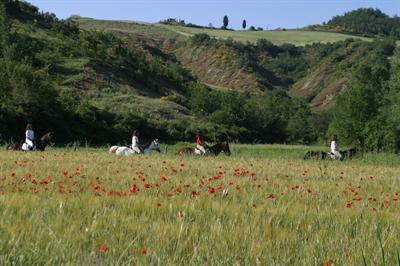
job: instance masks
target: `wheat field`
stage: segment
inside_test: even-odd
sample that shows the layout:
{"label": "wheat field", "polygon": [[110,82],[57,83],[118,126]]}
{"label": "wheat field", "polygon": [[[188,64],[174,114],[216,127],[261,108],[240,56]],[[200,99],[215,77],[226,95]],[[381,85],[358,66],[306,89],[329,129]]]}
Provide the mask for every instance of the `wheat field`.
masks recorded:
{"label": "wheat field", "polygon": [[247,265],[389,265],[400,265],[399,248],[400,244],[399,205],[398,199],[400,171],[397,157],[371,155],[350,161],[303,161],[299,156],[305,148],[257,145],[232,147],[232,156],[206,157],[181,157],[173,154],[174,147],[170,147],[167,153],[130,157],[117,157],[109,155],[106,149],[80,149],[76,151],[54,148],[44,152],[0,152],[0,265],[73,264],[123,265],[128,264],[184,265],[188,264]]}

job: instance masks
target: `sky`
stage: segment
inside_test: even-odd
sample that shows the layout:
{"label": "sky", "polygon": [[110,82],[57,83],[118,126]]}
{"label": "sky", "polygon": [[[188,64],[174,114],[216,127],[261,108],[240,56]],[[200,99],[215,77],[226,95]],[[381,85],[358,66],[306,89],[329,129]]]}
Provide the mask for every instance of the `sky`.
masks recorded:
{"label": "sky", "polygon": [[308,25],[325,23],[335,15],[340,15],[352,10],[363,7],[377,8],[391,16],[400,15],[400,0],[229,0],[129,0],[27,0],[32,4],[38,7],[42,11],[54,13],[60,18],[64,19],[74,15],[99,19],[128,20],[147,22],[156,22],[168,18],[178,18],[195,24],[221,26],[224,14],[229,17],[229,28],[240,29],[244,18],[249,26],[261,27],[266,29],[285,28],[300,28]]}

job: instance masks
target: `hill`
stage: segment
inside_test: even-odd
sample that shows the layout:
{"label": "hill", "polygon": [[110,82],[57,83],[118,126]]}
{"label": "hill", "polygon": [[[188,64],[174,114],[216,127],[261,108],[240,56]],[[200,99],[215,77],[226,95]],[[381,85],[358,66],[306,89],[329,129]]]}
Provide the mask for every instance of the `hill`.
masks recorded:
{"label": "hill", "polygon": [[305,28],[307,29],[321,31],[321,30],[326,31],[350,34],[359,36],[374,37],[379,36],[386,37],[390,37],[398,39],[400,38],[400,18],[396,16],[392,17],[388,16],[378,9],[366,8],[362,8],[345,13],[340,16],[336,16],[323,25],[316,25]]}
{"label": "hill", "polygon": [[92,31],[80,31],[72,21],[62,21],[47,13],[39,13],[37,8],[25,2],[11,1],[6,4],[2,15],[3,23],[2,27],[7,39],[3,41],[1,47],[2,69],[8,69],[1,77],[2,85],[2,110],[1,115],[2,127],[1,136],[6,139],[10,137],[21,135],[25,121],[33,121],[37,128],[43,130],[56,130],[59,141],[65,142],[77,139],[86,139],[94,143],[101,143],[123,139],[130,135],[132,128],[139,127],[145,131],[154,131],[153,136],[168,133],[159,132],[154,124],[167,129],[167,124],[160,125],[159,116],[168,117],[168,123],[174,123],[174,118],[189,121],[194,119],[185,106],[161,98],[172,94],[182,98],[188,97],[188,88],[196,85],[196,79],[178,64],[160,51],[155,51],[150,60],[144,51],[126,46],[123,40],[112,34]]}
{"label": "hill", "polygon": [[[188,27],[176,25],[152,24],[143,24],[89,19],[77,20],[81,28],[90,29],[98,29],[126,34],[142,41],[154,43],[174,54],[185,67],[189,69],[202,81],[213,86],[237,89],[243,91],[262,91],[280,88],[291,91],[294,96],[306,97],[311,101],[313,108],[328,109],[333,106],[335,98],[346,85],[352,71],[348,66],[356,64],[365,53],[356,58],[348,57],[351,53],[360,54],[359,50],[369,46],[366,41],[373,41],[367,38],[357,38],[350,41],[342,41],[353,36],[326,32],[300,31],[234,31]],[[333,62],[329,63],[324,58],[330,57]],[[346,46],[351,46],[350,50],[344,51]],[[350,63],[346,65],[341,58]],[[345,67],[336,67],[339,63]],[[280,46],[276,43],[285,43]],[[302,44],[294,47],[293,44]],[[264,37],[270,37],[267,41]]]}
{"label": "hill", "polygon": [[[350,94],[365,86],[356,84],[367,81],[367,88],[376,88],[371,94],[380,99],[377,104],[371,101],[374,111],[367,110],[368,114],[387,114],[382,105],[389,94],[386,83],[389,79],[395,42],[376,40],[370,43],[359,39],[348,39],[331,43],[315,43],[303,45],[284,44],[278,45],[265,39],[245,43],[231,39],[216,38],[204,33],[186,35],[160,25],[143,24],[120,21],[102,21],[76,17],[66,20],[60,20],[52,14],[39,12],[37,8],[25,2],[10,1],[0,4],[0,67],[5,70],[0,74],[0,133],[3,140],[22,135],[26,121],[33,122],[39,133],[53,129],[57,132],[58,142],[68,142],[79,139],[92,143],[100,144],[129,141],[132,130],[138,127],[146,138],[156,137],[166,140],[193,140],[194,132],[199,131],[209,140],[228,138],[243,142],[274,142],[311,143],[325,138],[329,127],[352,131],[349,125],[337,127],[339,121],[335,113],[345,115],[351,111],[337,112],[353,105],[341,99],[353,99],[358,101],[359,94]],[[376,126],[366,122],[377,121],[376,117],[371,115],[357,125],[369,125],[365,132],[371,132]],[[357,141],[365,143],[369,133],[357,135]],[[369,147],[389,147],[387,143],[371,143]],[[315,112],[328,110],[335,106],[334,116],[329,112]],[[348,134],[349,143],[354,142],[354,135]],[[343,98],[339,95],[348,93],[352,96]],[[353,115],[350,120],[363,116]]]}
{"label": "hill", "polygon": [[[0,132],[2,140],[22,138],[26,121],[33,122],[38,135],[50,130],[56,130],[57,143],[65,143],[78,139],[97,144],[114,142],[129,141],[132,130],[138,127],[147,138],[157,137],[161,139],[176,140],[192,139],[198,129],[207,139],[214,140],[227,137],[241,141],[282,142],[291,139],[312,141],[322,132],[314,132],[300,137],[292,135],[287,128],[293,114],[308,107],[300,103],[294,103],[283,90],[268,94],[243,94],[228,90],[213,90],[205,85],[185,68],[179,59],[179,54],[172,53],[182,44],[188,47],[192,45],[202,46],[196,38],[182,39],[173,32],[168,34],[157,32],[152,36],[147,32],[128,34],[122,30],[103,31],[95,30],[80,30],[73,20],[59,20],[52,14],[39,12],[38,8],[25,2],[9,1],[0,5],[0,31],[2,36],[0,50],[0,67],[5,70],[0,77],[0,92],[1,104],[0,121],[2,125]],[[212,40],[212,45],[221,46],[221,53],[225,53],[225,48],[235,51],[226,41]]]}
{"label": "hill", "polygon": [[204,33],[212,37],[225,40],[230,39],[239,42],[248,43],[246,42],[255,43],[261,39],[266,39],[276,45],[291,44],[298,46],[302,46],[315,43],[331,43],[351,38],[361,39],[365,41],[370,41],[371,39],[354,35],[323,31],[319,32],[311,30],[285,30],[287,29],[254,31],[246,30],[230,30],[216,29],[200,28],[176,25],[169,25],[158,23],[153,24],[149,23],[126,21],[120,21],[100,20],[87,18],[73,17],[74,20],[78,21],[81,27],[87,29],[97,29],[121,31],[121,32],[151,35],[154,37],[156,32],[162,36],[167,36],[175,38],[179,35],[182,37],[190,37],[195,35]]}

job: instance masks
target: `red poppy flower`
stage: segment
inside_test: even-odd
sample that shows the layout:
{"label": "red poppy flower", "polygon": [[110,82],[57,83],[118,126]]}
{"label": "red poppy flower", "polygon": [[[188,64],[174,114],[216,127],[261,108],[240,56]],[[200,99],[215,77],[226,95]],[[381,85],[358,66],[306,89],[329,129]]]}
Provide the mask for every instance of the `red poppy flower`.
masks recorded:
{"label": "red poppy flower", "polygon": [[132,186],[130,190],[132,193],[136,193],[137,191],[137,185],[135,184],[133,185]]}
{"label": "red poppy flower", "polygon": [[336,261],[337,260],[330,259],[326,261],[325,261],[323,265],[325,266],[329,266],[333,265]]}
{"label": "red poppy flower", "polygon": [[104,254],[107,250],[107,246],[106,245],[102,245],[101,248],[101,250]]}
{"label": "red poppy flower", "polygon": [[271,194],[267,196],[267,199],[273,200],[275,198],[274,194]]}
{"label": "red poppy flower", "polygon": [[147,248],[142,248],[139,250],[140,254],[145,255],[146,255],[148,251]]}

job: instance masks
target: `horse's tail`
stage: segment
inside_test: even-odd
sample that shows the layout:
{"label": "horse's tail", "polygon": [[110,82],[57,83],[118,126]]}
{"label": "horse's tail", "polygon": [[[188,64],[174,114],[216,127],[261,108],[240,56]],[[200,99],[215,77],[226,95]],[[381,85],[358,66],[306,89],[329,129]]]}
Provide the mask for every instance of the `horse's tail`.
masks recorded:
{"label": "horse's tail", "polygon": [[184,151],[183,148],[179,148],[176,153],[178,155],[183,155]]}
{"label": "horse's tail", "polygon": [[109,154],[115,154],[117,149],[118,149],[119,146],[112,146],[109,150]]}

